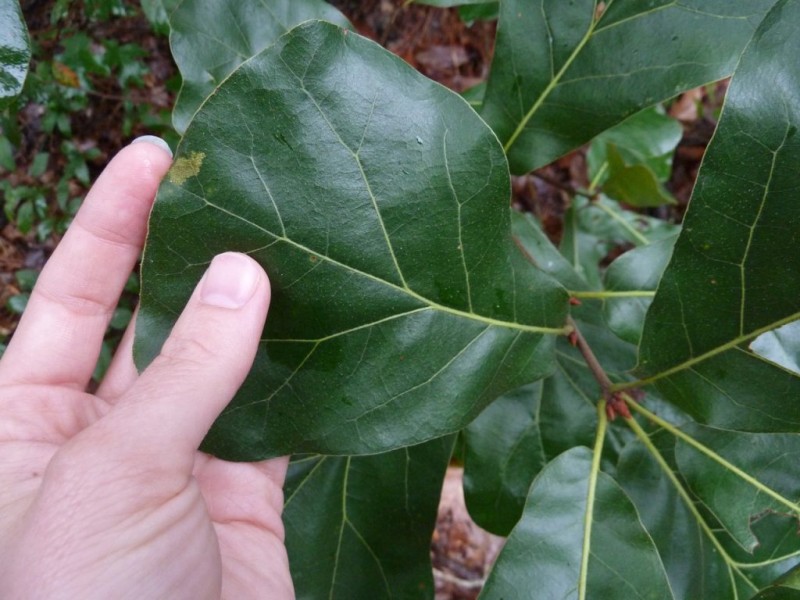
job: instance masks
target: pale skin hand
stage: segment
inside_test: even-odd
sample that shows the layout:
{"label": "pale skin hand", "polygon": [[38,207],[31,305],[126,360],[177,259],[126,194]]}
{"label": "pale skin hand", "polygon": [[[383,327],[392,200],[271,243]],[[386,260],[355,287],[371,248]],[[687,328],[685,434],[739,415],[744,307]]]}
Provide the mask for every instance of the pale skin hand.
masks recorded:
{"label": "pale skin hand", "polygon": [[281,515],[287,459],[247,464],[228,463],[196,451],[214,418],[230,400],[251,366],[269,305],[270,287],[264,271],[248,257],[229,253],[216,258],[182,314],[160,356],[139,376],[131,359],[132,334],[129,330],[96,396],[84,393],[99,354],[103,334],[126,280],[139,255],[145,234],[146,221],[158,184],[171,163],[169,154],[152,143],[136,143],[121,151],[97,181],[71,227],[43,271],[20,324],[0,364],[0,597],[5,600],[114,599],[293,598],[293,590],[284,543]]}

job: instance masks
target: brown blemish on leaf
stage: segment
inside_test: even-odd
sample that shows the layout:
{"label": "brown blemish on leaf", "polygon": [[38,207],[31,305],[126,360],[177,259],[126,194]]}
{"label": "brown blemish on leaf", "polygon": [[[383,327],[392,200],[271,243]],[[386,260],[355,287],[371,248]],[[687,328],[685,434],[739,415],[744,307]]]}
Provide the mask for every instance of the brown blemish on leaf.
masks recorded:
{"label": "brown blemish on leaf", "polygon": [[178,157],[168,172],[169,181],[177,185],[181,185],[188,179],[197,175],[201,168],[204,159],[206,155],[204,152],[192,152],[186,157]]}

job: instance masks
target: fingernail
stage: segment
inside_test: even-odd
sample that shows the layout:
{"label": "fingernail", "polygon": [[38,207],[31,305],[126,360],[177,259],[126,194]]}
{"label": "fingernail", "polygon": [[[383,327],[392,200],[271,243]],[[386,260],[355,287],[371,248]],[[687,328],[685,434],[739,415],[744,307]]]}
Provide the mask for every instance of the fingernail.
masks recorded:
{"label": "fingernail", "polygon": [[212,261],[201,285],[201,301],[208,305],[231,309],[238,309],[245,305],[252,297],[258,284],[260,274],[253,262],[241,254],[233,253],[225,253],[215,257]]}
{"label": "fingernail", "polygon": [[149,143],[157,146],[168,152],[171,157],[173,156],[173,153],[166,141],[159,137],[151,135],[146,135],[135,138],[130,144],[143,143]]}

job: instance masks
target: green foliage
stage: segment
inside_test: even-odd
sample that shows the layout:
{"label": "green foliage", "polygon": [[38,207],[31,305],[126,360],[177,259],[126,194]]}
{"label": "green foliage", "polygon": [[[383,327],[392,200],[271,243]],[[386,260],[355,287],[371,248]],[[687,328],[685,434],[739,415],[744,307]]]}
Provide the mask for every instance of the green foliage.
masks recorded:
{"label": "green foliage", "polygon": [[503,142],[513,173],[522,173],[550,162],[640,110],[684,90],[724,77],[733,71],[740,53],[774,0],[739,2],[695,0],[683,3],[664,0],[649,2],[609,2],[601,15],[596,0],[577,0],[565,4],[562,0],[543,0],[540,10],[532,10],[524,0],[502,0],[494,60],[481,114]]}
{"label": "green foliage", "polygon": [[[205,449],[230,458],[252,460],[291,452],[370,453],[417,443],[459,430],[499,395],[550,369],[551,334],[562,329],[567,296],[556,283],[530,266],[516,250],[509,229],[509,179],[504,156],[495,136],[461,98],[427,79],[378,46],[332,25],[316,22],[296,28],[228,77],[191,122],[151,218],[151,229],[175,228],[149,244],[142,271],[146,280],[154,273],[158,283],[145,288],[139,323],[150,332],[140,338],[135,352],[142,366],[154,357],[199,273],[222,247],[237,247],[267,264],[276,290],[258,364],[241,394],[219,419],[206,440]],[[325,419],[302,409],[296,395],[319,398]],[[431,404],[428,398],[451,394],[464,399],[444,407]],[[405,148],[403,166],[394,169],[393,148]],[[311,205],[323,227],[311,227],[305,222]],[[338,83],[348,72],[361,74],[345,88]],[[230,127],[231,106],[235,106],[241,127]],[[263,434],[264,419],[277,424]],[[375,380],[382,380],[381,393],[373,389]],[[408,199],[424,197],[424,206]]]}
{"label": "green foliage", "polygon": [[[50,27],[38,31],[25,61],[25,72],[31,58],[31,70],[18,96],[0,103],[0,202],[3,213],[0,222],[9,222],[33,244],[49,245],[66,231],[82,202],[84,194],[99,169],[103,131],[96,139],[84,130],[86,121],[100,117],[97,101],[120,102],[119,129],[124,138],[144,129],[170,138],[169,112],[159,112],[138,99],[137,94],[145,85],[149,72],[147,52],[137,43],[122,43],[104,34],[115,20],[136,16],[137,5],[127,0],[88,0],[78,3],[65,0],[55,0],[50,11]],[[103,346],[95,378],[101,377],[130,317],[138,289],[138,278],[133,278],[113,318]],[[16,288],[21,292],[9,297],[4,308],[17,316],[23,312],[32,287],[32,275],[39,271],[23,270],[16,272]],[[18,7],[18,2],[0,2],[0,47],[8,40],[1,36],[14,33],[7,23],[6,7]],[[0,50],[0,80],[6,68],[16,68]]]}
{"label": "green foliage", "polygon": [[243,61],[269,47],[280,36],[296,25],[310,19],[323,19],[347,27],[347,18],[322,0],[284,1],[266,5],[261,0],[239,0],[233,3],[198,0],[184,0],[171,11],[169,20],[172,31],[170,38],[172,51],[183,78],[183,84],[173,114],[173,122],[176,130],[183,133],[192,117],[204,99]]}
{"label": "green foliage", "polygon": [[[63,1],[54,4],[51,14],[52,28],[44,31],[34,40],[30,72],[22,92],[0,114],[0,173],[27,167],[23,183],[14,185],[7,179],[0,180],[0,192],[6,217],[23,233],[34,232],[40,242],[54,235],[63,234],[80,205],[83,194],[90,184],[93,165],[102,154],[93,141],[81,139],[81,132],[73,130],[77,118],[90,118],[90,98],[106,96],[109,84],[119,89],[122,103],[121,128],[122,136],[130,136],[136,127],[147,127],[149,131],[169,136],[168,114],[154,114],[153,109],[133,99],[132,92],[143,87],[148,70],[144,48],[135,43],[120,43],[113,39],[106,39],[79,29],[84,24],[103,24],[111,19],[133,15],[134,11],[130,4],[121,0],[93,0],[77,4]],[[31,156],[20,157],[21,148],[38,134],[36,150]],[[24,123],[27,133],[23,132],[23,115],[35,115],[36,124]]]}
{"label": "green foliage", "polygon": [[[321,452],[294,458],[287,490],[287,540],[301,597],[431,597],[427,545],[442,474],[453,445],[449,434],[463,427],[467,504],[479,525],[510,536],[481,598],[549,597],[584,598],[792,598],[800,553],[797,457],[800,425],[797,325],[800,309],[796,164],[800,161],[800,70],[785,57],[800,55],[800,0],[731,3],[726,0],[627,2],[545,1],[538,11],[514,0],[503,0],[494,61],[479,119],[465,100],[428,81],[375,45],[331,24],[306,22],[273,41],[243,44],[242,18],[213,20],[217,40],[237,49],[223,67],[201,52],[202,35],[186,35],[183,45],[174,43],[179,24],[208,21],[207,7],[185,2],[172,14],[173,50],[185,73],[196,72],[199,83],[173,168],[160,190],[149,228],[136,347],[140,367],[152,359],[212,256],[226,249],[248,252],[265,266],[273,282],[273,307],[254,369],[236,399],[216,423],[203,447],[228,458],[254,459],[286,452]],[[735,72],[729,95],[682,228],[630,208],[668,199],[661,189],[677,139],[677,126],[654,109],[625,119],[686,89]],[[592,185],[571,200],[559,248],[553,245],[532,216],[508,213],[509,167],[522,174],[600,135],[589,150]]]}
{"label": "green foliage", "polygon": [[20,93],[27,74],[31,51],[28,33],[17,0],[1,0],[0,5],[0,108],[3,108],[6,104]]}

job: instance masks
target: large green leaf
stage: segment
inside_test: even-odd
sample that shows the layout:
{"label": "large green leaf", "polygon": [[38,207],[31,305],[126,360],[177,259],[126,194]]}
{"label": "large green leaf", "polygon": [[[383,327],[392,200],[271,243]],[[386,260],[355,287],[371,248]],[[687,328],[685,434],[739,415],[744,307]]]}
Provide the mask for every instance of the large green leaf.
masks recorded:
{"label": "large green leaf", "polygon": [[756,596],[753,600],[800,600],[800,568],[799,566],[786,574],[773,584]]}
{"label": "large green leaf", "polygon": [[726,0],[610,0],[601,13],[598,0],[537,0],[506,0],[502,1],[495,53],[482,114],[504,143],[513,173],[522,173],[543,166],[642,109],[687,89],[730,75],[754,29],[775,0],[749,0],[743,3]]}
{"label": "large green leaf", "polygon": [[[695,431],[691,425],[680,429],[641,409],[636,409],[664,430],[646,433],[634,424],[639,440],[628,444],[622,454],[615,474],[640,511],[644,524],[652,535],[661,555],[677,598],[689,600],[696,598],[748,598],[797,563],[800,550],[796,516],[765,511],[755,514],[756,504],[765,502],[749,489],[743,494],[731,493],[730,480],[734,478],[744,481],[738,467],[721,455],[728,451],[717,452],[686,434]],[[730,522],[729,514],[745,515],[749,510],[751,516],[743,518],[761,544],[746,550],[729,535],[729,530],[715,518],[717,513]],[[748,468],[753,467],[753,474],[746,473],[745,477],[770,479],[769,465],[756,465],[757,460],[744,460]],[[695,452],[714,462],[704,474],[708,481],[699,482]],[[705,440],[718,447],[726,446],[725,436],[705,435]],[[694,486],[688,486],[678,470],[678,462],[682,465]],[[766,461],[771,464],[782,451],[779,446]],[[783,477],[795,478],[783,462]],[[768,455],[769,451],[755,446],[755,454]],[[687,454],[687,441],[691,442],[692,453]],[[698,489],[702,495],[695,496],[692,489]],[[712,484],[721,481],[718,489]]]}
{"label": "large green leaf", "polygon": [[308,456],[295,458],[291,464],[286,484],[284,518],[291,570],[298,598],[350,599],[355,598],[432,598],[433,580],[430,559],[430,542],[435,522],[441,485],[455,440],[452,436],[413,447],[373,456],[357,457]]}
{"label": "large green leaf", "polygon": [[673,598],[662,562],[630,499],[613,479],[598,469],[599,463],[587,448],[577,447],[563,454],[548,464],[532,485],[522,519],[512,532],[493,569],[481,595],[482,599],[576,598],[621,599],[625,598],[666,599]]}
{"label": "large green leaf", "polygon": [[[626,447],[621,457],[617,472],[619,481],[638,509],[642,521],[653,538],[665,567],[676,600],[694,600],[702,598],[723,598],[727,599],[746,598],[754,591],[748,585],[741,570],[720,553],[705,521],[699,519],[680,495],[678,489],[665,472],[666,465],[660,465],[641,443],[633,442]],[[653,440],[661,453],[670,458],[676,441],[667,434],[653,435]]]}
{"label": "large green leaf", "polygon": [[173,112],[173,125],[180,133],[184,132],[193,115],[207,96],[240,64],[269,46],[292,27],[310,19],[322,19],[344,26],[349,26],[347,19],[331,5],[321,0],[239,0],[235,2],[198,0],[184,0],[168,15],[171,31],[170,42],[172,53],[183,78],[183,84]]}
{"label": "large green leaf", "polygon": [[28,32],[17,0],[0,0],[0,109],[20,93],[27,75],[31,53]]}
{"label": "large green leaf", "polygon": [[561,287],[527,262],[510,237],[509,183],[506,161],[495,136],[461,98],[418,74],[399,59],[365,39],[324,22],[303,24],[235,71],[197,113],[177,151],[175,163],[161,187],[151,216],[142,272],[142,301],[137,324],[136,359],[141,368],[154,357],[212,256],[224,250],[246,251],[265,267],[273,283],[273,302],[263,342],[248,381],[209,433],[204,449],[227,458],[255,459],[292,452],[375,453],[445,435],[467,425],[493,398],[545,375],[553,369],[553,333],[563,332],[567,299]]}
{"label": "large green leaf", "polygon": [[544,466],[546,461],[538,419],[543,383],[537,382],[518,389],[495,400],[465,431],[465,447],[464,492],[468,509],[473,520],[483,528],[499,535],[508,535],[521,516],[528,490],[533,479]]}
{"label": "large green leaf", "polygon": [[796,468],[800,461],[800,434],[766,434],[733,432],[695,425],[688,425],[682,429],[694,442],[698,442],[702,447],[687,443],[688,438],[678,445],[676,455],[678,465],[689,486],[711,511],[735,541],[750,553],[760,544],[751,527],[755,518],[767,512],[783,513],[794,517],[794,523],[787,523],[793,532],[798,531],[797,520],[800,515],[800,480]]}
{"label": "large green leaf", "polygon": [[[526,386],[501,397],[488,407],[465,431],[466,452],[464,482],[466,503],[472,517],[481,527],[504,536],[520,518],[531,482],[549,460],[578,445],[591,445],[597,430],[596,403],[601,396],[600,387],[578,351],[562,338],[556,345],[556,372],[539,384]],[[572,311],[579,328],[595,350],[608,374],[616,380],[626,380],[625,372],[635,364],[635,347],[615,337],[604,326],[599,302],[586,302]],[[572,289],[583,290],[587,285],[546,237],[530,216],[515,215],[513,220],[515,240],[539,267]],[[615,427],[609,434],[609,456],[613,460],[620,431]]]}
{"label": "large green leaf", "polygon": [[800,237],[800,213],[797,209],[798,165],[800,161],[800,70],[795,62],[784,58],[800,54],[800,1],[779,1],[763,22],[744,55],[733,79],[716,135],[707,152],[679,239],[646,318],[640,348],[640,369],[646,383],[655,382],[661,393],[702,422],[726,428],[754,431],[797,431],[800,427],[800,377],[761,358],[742,345],[748,340],[800,317]]}

